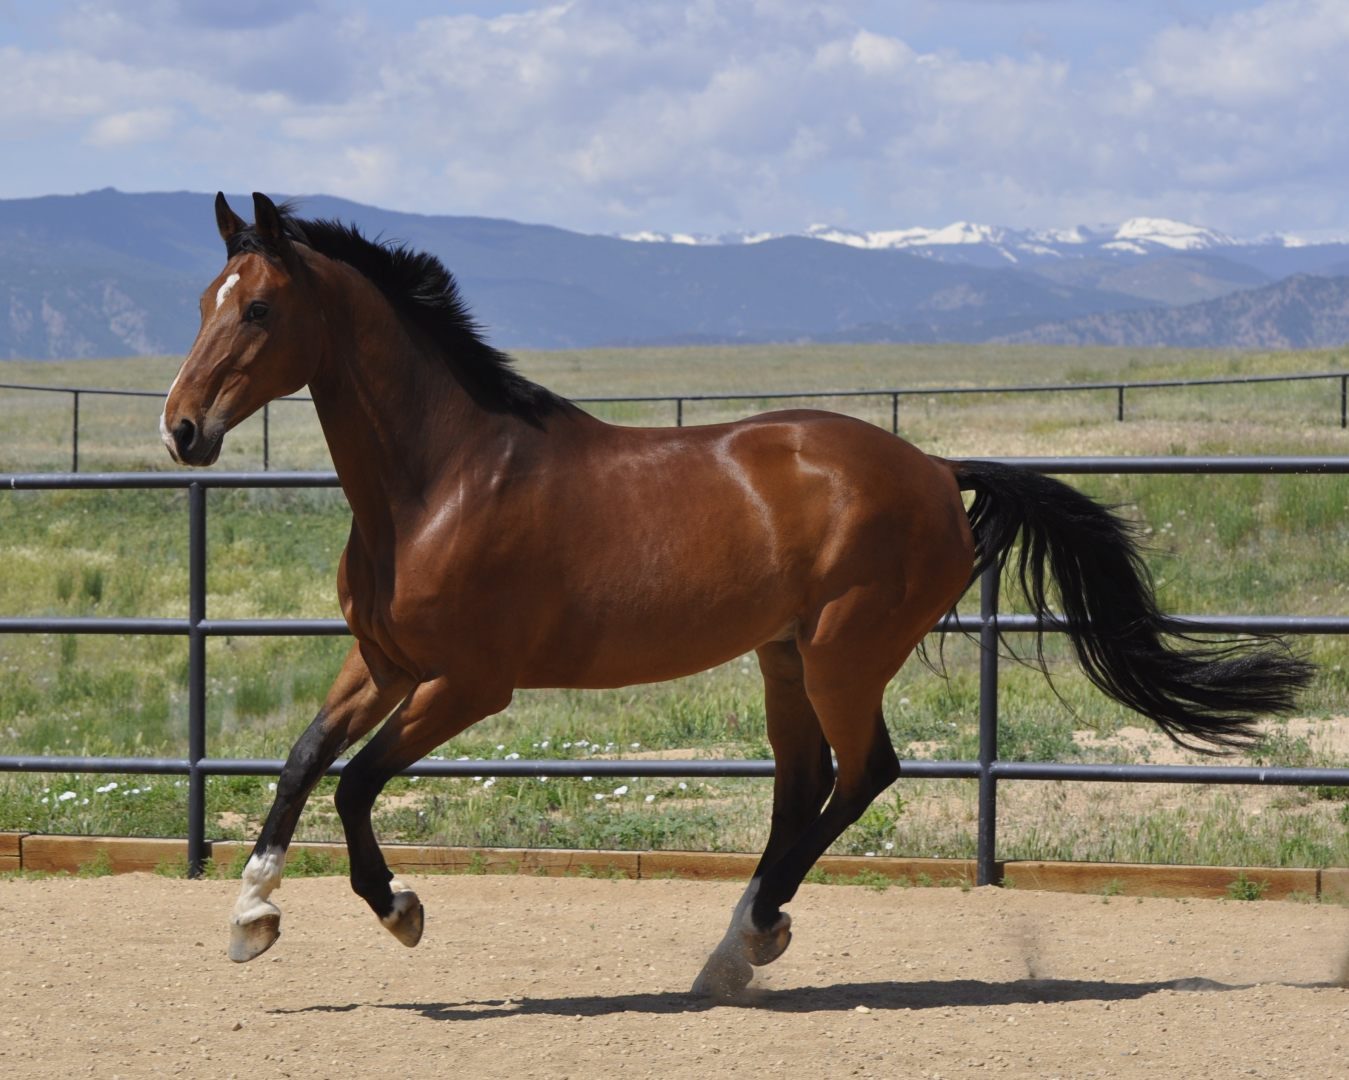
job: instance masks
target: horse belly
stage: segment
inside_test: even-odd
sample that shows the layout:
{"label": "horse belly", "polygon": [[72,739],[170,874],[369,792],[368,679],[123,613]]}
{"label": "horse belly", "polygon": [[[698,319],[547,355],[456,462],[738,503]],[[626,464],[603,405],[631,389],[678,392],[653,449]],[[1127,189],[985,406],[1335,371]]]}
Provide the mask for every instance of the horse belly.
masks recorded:
{"label": "horse belly", "polygon": [[800,605],[800,592],[784,582],[773,582],[751,572],[729,588],[686,579],[673,584],[629,580],[614,583],[600,594],[583,592],[568,596],[560,619],[533,653],[523,685],[604,688],[667,680],[700,672],[731,660],[770,640],[792,636]]}

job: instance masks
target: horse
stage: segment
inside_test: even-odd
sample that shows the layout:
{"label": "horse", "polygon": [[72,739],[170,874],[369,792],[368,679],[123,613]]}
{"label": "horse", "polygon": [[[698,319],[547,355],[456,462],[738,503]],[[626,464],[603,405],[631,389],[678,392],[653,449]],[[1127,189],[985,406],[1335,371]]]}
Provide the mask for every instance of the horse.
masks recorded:
{"label": "horse", "polygon": [[816,860],[901,772],[882,714],[883,690],[908,657],[986,568],[1007,569],[1037,616],[1060,619],[1084,671],[1105,694],[1150,718],[1177,742],[1217,753],[1252,741],[1259,716],[1288,710],[1312,668],[1277,639],[1205,643],[1167,633],[1133,527],[1114,510],[1043,474],[986,459],[944,460],[862,420],[817,410],[778,411],[735,422],[672,429],[609,425],[521,375],[475,324],[452,275],[436,257],[401,244],[373,241],[337,220],[310,220],[256,192],[250,226],[218,194],[214,211],[227,262],[200,298],[201,328],[166,397],[159,431],[172,459],[188,467],[214,464],[226,433],[269,401],[308,387],[353,519],[336,577],[341,609],[354,642],[320,710],[290,750],[230,915],[229,958],[248,962],[278,940],[281,912],[272,900],[305,799],[334,759],[373,730],[343,771],[334,796],[350,856],[350,885],[400,943],[415,947],[425,928],[420,899],[388,870],[371,825],[371,807],[387,780],[480,719],[505,709],[517,688],[606,688],[685,677],[754,650],[764,683],[767,737],[776,761],[770,831],[762,856],[720,939],[692,984],[696,993],[727,999],[789,946],[792,920],[783,910]]}

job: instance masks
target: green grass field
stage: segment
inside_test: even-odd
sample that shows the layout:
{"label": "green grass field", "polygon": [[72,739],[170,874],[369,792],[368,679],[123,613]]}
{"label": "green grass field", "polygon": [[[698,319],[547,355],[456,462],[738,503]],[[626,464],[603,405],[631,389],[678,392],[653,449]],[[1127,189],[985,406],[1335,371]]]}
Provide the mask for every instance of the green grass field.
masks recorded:
{"label": "green grass field", "polygon": [[[524,372],[571,396],[1017,384],[1329,370],[1345,366],[1344,355],[902,346],[597,350],[521,355]],[[1079,484],[1145,521],[1164,606],[1179,612],[1345,614],[1348,585],[1341,567],[1349,528],[1349,478],[1110,477]],[[900,431],[925,449],[946,454],[1347,453],[1336,382],[1132,392],[1125,424],[1114,421],[1114,393],[904,398]],[[1287,865],[1349,864],[1349,791],[1009,783],[1002,786],[1000,856]],[[769,785],[755,781],[396,780],[376,810],[385,839],[466,844],[755,850],[766,836]],[[187,572],[185,495],[175,492],[6,492],[0,495],[0,614],[185,615]],[[186,642],[174,638],[0,635],[0,753],[185,754]],[[766,756],[760,686],[752,656],[691,679],[609,692],[529,692],[440,751],[452,757]],[[209,494],[209,617],[337,616],[332,576],[348,523],[340,493],[315,491],[213,491]],[[235,639],[209,642],[209,755],[282,757],[320,702],[346,646],[341,638]],[[1038,673],[1007,664],[1002,675],[1002,757],[1030,760],[1181,760],[1160,743],[1133,739],[1129,719],[1064,664],[1056,673],[1057,698]],[[185,788],[171,778],[0,775],[0,829],[152,835],[182,834]],[[977,685],[974,647],[955,637],[944,643],[945,679],[913,663],[891,685],[886,711],[901,757],[973,757]],[[974,785],[955,781],[901,781],[837,844],[836,851],[968,856],[974,849]],[[1330,637],[1302,639],[1321,671],[1293,724],[1276,725],[1258,760],[1295,764],[1346,764],[1346,646]],[[84,469],[170,469],[156,430],[159,399],[82,399],[80,460]],[[69,465],[69,397],[0,390],[0,472],[64,469]],[[0,381],[166,390],[177,360],[0,364]],[[207,789],[213,836],[250,839],[270,799],[267,778],[212,778]],[[329,467],[310,405],[281,402],[272,415],[273,468]],[[220,469],[260,467],[261,424],[254,418],[228,437]],[[340,837],[326,782],[311,802],[299,835],[314,840]],[[686,423],[725,419],[781,404],[752,400],[686,404]],[[594,410],[621,423],[671,423],[671,406],[609,405]],[[889,426],[890,401],[837,399],[824,404]]]}

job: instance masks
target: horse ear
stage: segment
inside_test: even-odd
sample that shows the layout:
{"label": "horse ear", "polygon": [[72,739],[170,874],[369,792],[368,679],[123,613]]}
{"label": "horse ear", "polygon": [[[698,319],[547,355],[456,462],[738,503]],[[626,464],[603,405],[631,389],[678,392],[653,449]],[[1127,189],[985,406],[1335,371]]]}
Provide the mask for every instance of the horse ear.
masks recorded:
{"label": "horse ear", "polygon": [[218,192],[215,201],[215,212],[218,229],[222,239],[228,244],[234,235],[246,228],[246,224],[229,206],[223,192]]}
{"label": "horse ear", "polygon": [[262,240],[277,253],[281,253],[287,245],[286,231],[279,210],[267,195],[257,192],[253,192],[255,229]]}

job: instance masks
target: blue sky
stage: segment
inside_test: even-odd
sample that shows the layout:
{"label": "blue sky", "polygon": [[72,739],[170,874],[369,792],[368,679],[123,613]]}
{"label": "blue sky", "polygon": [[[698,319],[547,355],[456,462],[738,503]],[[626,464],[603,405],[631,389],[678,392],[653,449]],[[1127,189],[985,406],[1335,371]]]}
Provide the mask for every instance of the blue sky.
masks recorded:
{"label": "blue sky", "polygon": [[937,2],[750,0],[408,3],[355,0],[109,0],[105,2],[0,0],[1,198],[114,187],[126,190],[325,192],[401,210],[510,217],[588,231],[787,231],[822,222],[860,229],[936,226],[960,219],[1022,227],[1093,225],[1141,215],[1178,218],[1244,236],[1283,231],[1311,238],[1349,236],[1349,3],[1344,0],[1135,0],[948,0]]}

